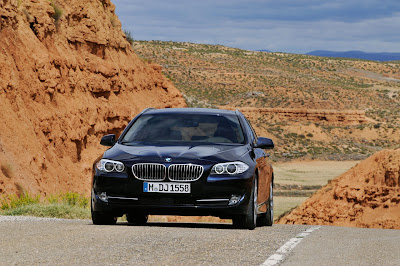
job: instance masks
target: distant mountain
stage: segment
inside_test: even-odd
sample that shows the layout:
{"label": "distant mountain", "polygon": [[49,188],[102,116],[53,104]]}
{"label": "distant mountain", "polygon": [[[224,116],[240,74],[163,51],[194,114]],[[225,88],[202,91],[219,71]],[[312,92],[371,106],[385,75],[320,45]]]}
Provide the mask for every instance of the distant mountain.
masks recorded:
{"label": "distant mountain", "polygon": [[319,50],[318,50],[307,53],[307,55],[321,56],[328,57],[334,57],[351,58],[362,59],[378,61],[396,61],[400,60],[400,53],[369,53],[361,51],[351,51],[339,52],[331,51]]}
{"label": "distant mountain", "polygon": [[263,49],[264,50],[258,50],[256,51],[265,52],[271,52],[271,51]]}

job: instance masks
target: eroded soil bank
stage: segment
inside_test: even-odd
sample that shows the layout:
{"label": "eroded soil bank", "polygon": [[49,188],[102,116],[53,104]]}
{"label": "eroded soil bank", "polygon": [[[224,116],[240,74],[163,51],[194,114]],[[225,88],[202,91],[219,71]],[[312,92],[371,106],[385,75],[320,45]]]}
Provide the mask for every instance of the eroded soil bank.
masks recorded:
{"label": "eroded soil bank", "polygon": [[121,29],[121,24],[115,13],[115,7],[109,0],[99,1],[58,0],[53,2],[46,0],[36,0],[16,1],[6,0],[0,2],[0,117],[1,124],[0,137],[0,193],[20,193],[23,189],[33,193],[46,194],[65,191],[75,191],[89,195],[91,174],[91,162],[106,149],[98,144],[102,134],[119,133],[136,114],[146,107],[182,107],[186,105],[181,94],[168,79],[162,75],[160,66],[143,62],[134,52]]}
{"label": "eroded soil bank", "polygon": [[358,227],[400,229],[400,149],[395,150],[384,150],[375,154],[367,159],[361,162],[345,173],[336,178],[287,215],[281,218],[277,223],[292,224],[314,224]]}

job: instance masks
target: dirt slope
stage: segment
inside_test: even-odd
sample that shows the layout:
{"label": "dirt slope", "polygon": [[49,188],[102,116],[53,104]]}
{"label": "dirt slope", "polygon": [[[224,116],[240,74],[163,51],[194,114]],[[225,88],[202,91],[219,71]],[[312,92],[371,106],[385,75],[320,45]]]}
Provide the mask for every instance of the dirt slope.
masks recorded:
{"label": "dirt slope", "polygon": [[89,193],[91,162],[106,149],[98,144],[101,136],[107,133],[117,133],[140,111],[146,107],[183,107],[185,103],[179,91],[161,73],[161,66],[145,63],[137,57],[122,31],[120,22],[114,12],[115,6],[108,0],[93,0],[81,1],[75,0],[51,2],[47,0],[35,0],[13,1],[0,1],[0,120],[1,124],[0,137],[0,193],[9,193],[27,190],[33,193],[52,193],[65,190]]}
{"label": "dirt slope", "polygon": [[385,228],[400,229],[400,149],[395,150],[383,150],[363,161],[342,175],[335,179],[290,213],[280,219],[277,223],[292,224],[312,224],[378,228]]}

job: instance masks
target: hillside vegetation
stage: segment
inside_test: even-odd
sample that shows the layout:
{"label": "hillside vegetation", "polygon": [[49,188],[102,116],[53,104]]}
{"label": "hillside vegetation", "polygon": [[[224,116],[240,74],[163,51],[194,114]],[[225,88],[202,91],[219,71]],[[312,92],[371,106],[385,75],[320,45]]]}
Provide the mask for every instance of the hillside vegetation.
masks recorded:
{"label": "hillside vegetation", "polygon": [[362,159],[384,148],[399,148],[400,129],[400,62],[379,62],[363,60],[336,58],[328,58],[304,55],[248,51],[216,45],[153,41],[136,41],[133,45],[135,52],[141,56],[143,60],[157,63],[163,66],[163,72],[183,94],[189,106],[196,107],[238,108],[250,118],[258,133],[273,138],[278,145],[271,156],[275,160],[283,160],[301,157],[332,159]]}

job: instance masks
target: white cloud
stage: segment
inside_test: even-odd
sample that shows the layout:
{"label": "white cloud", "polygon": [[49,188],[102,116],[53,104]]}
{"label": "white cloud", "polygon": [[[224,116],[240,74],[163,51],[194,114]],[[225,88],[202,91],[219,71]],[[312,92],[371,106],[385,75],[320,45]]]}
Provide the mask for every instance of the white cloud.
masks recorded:
{"label": "white cloud", "polygon": [[[327,1],[248,1],[246,6],[243,1],[197,1],[193,3],[185,1],[140,1],[118,0],[113,2],[117,5],[117,14],[122,22],[123,28],[132,31],[134,38],[142,40],[187,41],[198,43],[223,44],[229,46],[252,50],[264,49],[297,53],[303,53],[319,49],[340,51],[353,50],[361,50],[371,52],[400,52],[400,11],[395,12],[398,5],[391,5],[393,1]],[[354,17],[344,17],[343,13],[352,15],[353,11]],[[368,8],[365,14],[360,14],[360,10],[365,10]],[[279,7],[286,8],[285,12],[280,11]],[[380,8],[372,9],[377,3]]]}

